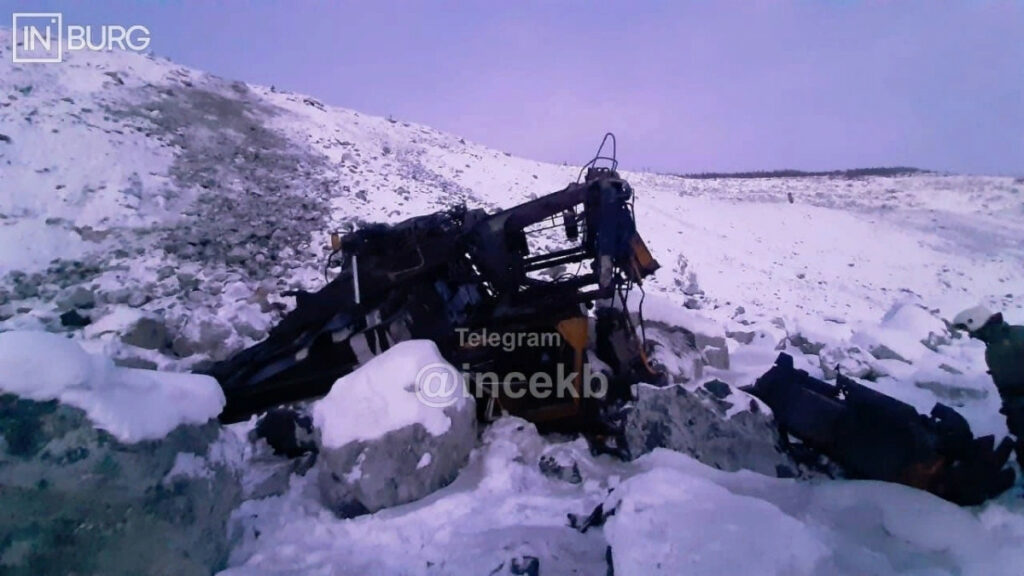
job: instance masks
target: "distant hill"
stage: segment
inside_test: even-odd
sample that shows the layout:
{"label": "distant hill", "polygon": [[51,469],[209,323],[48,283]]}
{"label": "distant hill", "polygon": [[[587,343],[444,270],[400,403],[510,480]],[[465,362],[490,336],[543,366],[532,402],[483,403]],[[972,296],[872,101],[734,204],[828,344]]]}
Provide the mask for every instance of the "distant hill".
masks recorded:
{"label": "distant hill", "polygon": [[854,178],[870,176],[905,176],[926,173],[930,171],[911,167],[896,166],[894,167],[876,167],[829,171],[804,171],[788,169],[765,171],[755,171],[724,173],[718,172],[708,172],[685,174],[674,174],[680,177],[701,179],[784,178],[813,177],[827,176],[832,177]]}

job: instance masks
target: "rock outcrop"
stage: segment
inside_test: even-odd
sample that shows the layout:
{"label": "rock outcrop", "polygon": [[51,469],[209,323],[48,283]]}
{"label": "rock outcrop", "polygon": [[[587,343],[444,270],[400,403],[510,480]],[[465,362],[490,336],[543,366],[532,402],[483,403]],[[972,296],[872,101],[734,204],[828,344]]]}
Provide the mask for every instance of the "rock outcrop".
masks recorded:
{"label": "rock outcrop", "polygon": [[230,547],[229,516],[241,501],[241,486],[233,467],[210,456],[221,431],[216,423],[179,426],[163,439],[126,443],[95,427],[83,410],[54,401],[35,401],[0,393],[0,547],[0,572],[7,575],[74,574],[131,575],[142,574],[207,575],[224,567]]}
{"label": "rock outcrop", "polygon": [[634,458],[658,448],[666,448],[687,454],[708,465],[727,471],[747,469],[773,476],[792,476],[796,467],[778,447],[779,437],[771,416],[761,409],[758,401],[718,380],[711,387],[688,390],[680,385],[659,387],[641,384],[637,386],[637,398],[632,409],[625,415],[624,438],[629,455]]}

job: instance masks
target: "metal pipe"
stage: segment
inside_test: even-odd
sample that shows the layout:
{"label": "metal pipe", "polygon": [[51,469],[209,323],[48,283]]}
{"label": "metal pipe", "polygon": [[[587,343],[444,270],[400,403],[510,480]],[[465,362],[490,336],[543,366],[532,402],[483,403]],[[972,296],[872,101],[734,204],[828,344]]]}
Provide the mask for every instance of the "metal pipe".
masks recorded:
{"label": "metal pipe", "polygon": [[352,258],[352,272],[353,280],[354,298],[355,304],[360,304],[361,302],[359,280],[357,255],[353,253]]}

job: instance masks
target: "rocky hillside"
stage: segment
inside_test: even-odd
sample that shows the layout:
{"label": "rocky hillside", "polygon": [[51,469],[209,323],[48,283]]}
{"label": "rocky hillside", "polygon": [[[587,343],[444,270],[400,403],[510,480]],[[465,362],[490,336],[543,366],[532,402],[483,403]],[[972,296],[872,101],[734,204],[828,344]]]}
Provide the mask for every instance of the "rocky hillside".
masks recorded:
{"label": "rocky hillside", "polygon": [[[548,165],[514,157],[423,126],[325,106],[314,98],[219,78],[162,60],[126,53],[74,53],[61,65],[16,65],[10,62],[8,32],[3,30],[0,81],[0,329],[32,327],[60,330],[90,321],[82,336],[97,340],[140,312],[155,312],[165,320],[169,354],[147,355],[136,350],[112,352],[164,367],[185,368],[200,355],[220,357],[260,337],[284,305],[276,295],[285,289],[320,286],[326,233],[352,221],[394,221],[459,202],[494,208],[558,189],[576,177],[577,167]],[[705,308],[745,306],[748,312],[769,317],[802,314],[875,321],[900,294],[916,294],[947,314],[979,298],[1011,311],[1021,311],[1022,185],[1006,178],[947,176],[717,180],[628,173],[638,191],[638,223],[664,267],[652,286],[685,302],[689,275],[697,276]],[[622,142],[622,165],[629,168],[629,142]],[[77,313],[62,324],[59,315],[74,309]],[[592,152],[579,150],[581,163]]]}

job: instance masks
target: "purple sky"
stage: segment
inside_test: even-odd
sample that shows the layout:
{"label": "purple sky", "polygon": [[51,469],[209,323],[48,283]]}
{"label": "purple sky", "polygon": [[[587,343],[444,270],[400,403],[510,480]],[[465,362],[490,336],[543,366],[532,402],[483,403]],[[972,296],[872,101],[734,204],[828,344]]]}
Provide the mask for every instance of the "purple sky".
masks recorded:
{"label": "purple sky", "polygon": [[555,162],[580,163],[590,156],[605,130],[617,132],[623,167],[678,172],[787,168],[826,169],[897,164],[970,173],[1024,174],[1024,2],[853,2],[733,3],[666,1],[611,2],[494,0],[473,2],[384,1],[336,2],[1,2],[17,10],[63,10],[66,23],[145,24],[153,31],[152,49],[161,56],[221,75],[309,94],[331,104],[430,125],[514,154]]}

